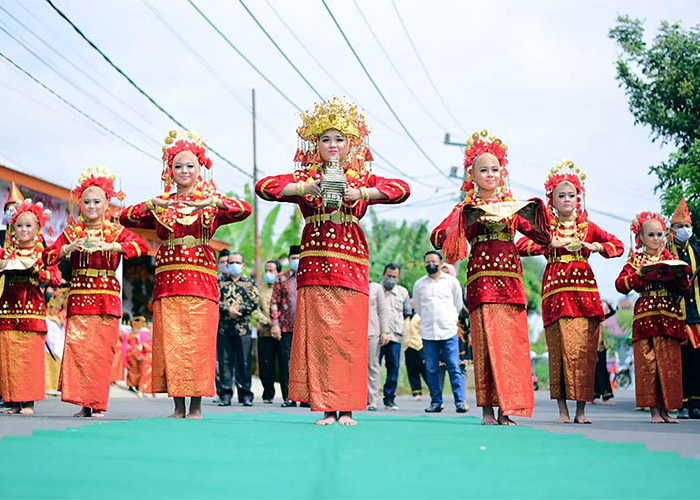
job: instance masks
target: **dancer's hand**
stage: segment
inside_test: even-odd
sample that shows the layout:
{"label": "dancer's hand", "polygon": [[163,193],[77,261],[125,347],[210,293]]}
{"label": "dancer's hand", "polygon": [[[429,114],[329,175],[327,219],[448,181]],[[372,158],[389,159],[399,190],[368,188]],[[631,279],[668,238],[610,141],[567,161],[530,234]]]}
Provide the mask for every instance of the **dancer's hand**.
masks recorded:
{"label": "dancer's hand", "polygon": [[303,191],[305,195],[321,196],[322,192],[320,184],[320,180],[310,183],[305,183]]}
{"label": "dancer's hand", "polygon": [[344,195],[344,200],[347,201],[354,202],[359,200],[362,198],[362,194],[360,190],[359,189],[351,188],[347,188]]}
{"label": "dancer's hand", "polygon": [[86,238],[80,238],[69,244],[64,245],[61,250],[61,251],[66,257],[79,248],[82,247],[86,240]]}
{"label": "dancer's hand", "polygon": [[568,242],[555,237],[555,239],[554,237],[549,245],[553,248],[561,248],[573,242]]}

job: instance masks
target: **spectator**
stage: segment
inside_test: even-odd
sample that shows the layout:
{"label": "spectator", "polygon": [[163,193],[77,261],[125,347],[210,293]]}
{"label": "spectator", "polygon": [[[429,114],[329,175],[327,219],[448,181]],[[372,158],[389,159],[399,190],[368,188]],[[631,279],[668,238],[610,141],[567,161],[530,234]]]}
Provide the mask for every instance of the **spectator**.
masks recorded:
{"label": "spectator", "polygon": [[300,245],[292,245],[289,250],[290,269],[283,273],[279,274],[273,289],[270,306],[271,332],[272,337],[280,341],[282,364],[280,372],[280,383],[283,399],[282,407],[296,407],[296,402],[288,400],[289,371],[291,348],[296,308],[297,288],[297,275],[300,253]]}
{"label": "spectator", "polygon": [[458,314],[462,307],[462,291],[457,279],[441,271],[442,257],[437,251],[430,251],[425,254],[424,259],[427,275],[419,279],[414,285],[413,294],[416,313],[421,317],[421,334],[426,366],[426,375],[431,397],[431,405],[424,410],[429,413],[440,413],[443,409],[443,400],[438,373],[440,359],[444,361],[449,375],[454,396],[456,411],[463,414],[468,410],[464,401],[464,385],[459,366],[459,349],[457,331]]}
{"label": "spectator", "polygon": [[263,281],[260,288],[260,298],[258,308],[254,311],[253,316],[256,320],[258,339],[258,362],[260,378],[263,385],[263,393],[262,398],[264,404],[272,404],[275,394],[275,368],[277,364],[281,375],[284,367],[283,363],[281,343],[279,339],[272,336],[271,330],[270,307],[274,286],[281,268],[280,262],[276,260],[268,260],[265,264],[264,268]]}
{"label": "spectator", "polygon": [[251,390],[251,363],[252,353],[251,314],[258,307],[259,297],[259,292],[257,287],[251,279],[243,275],[245,268],[243,257],[240,253],[231,253],[228,258],[230,276],[222,281],[220,289],[220,321],[218,330],[217,347],[217,362],[219,366],[220,386],[221,390],[219,406],[230,406],[233,393],[233,386],[234,380],[237,390],[239,403],[248,406],[253,406],[253,394]]}
{"label": "spectator", "polygon": [[[222,286],[230,277],[228,262],[230,251],[227,249],[223,249],[219,252],[218,265],[218,283],[220,295],[221,293]],[[220,402],[222,393],[219,369],[219,364],[218,361],[215,365],[215,382],[217,398],[214,402]],[[228,315],[228,311],[223,311],[220,307],[219,312],[219,326],[224,321]],[[219,345],[221,337],[217,334],[217,361],[221,347]]]}
{"label": "spectator", "polygon": [[381,283],[370,283],[369,288],[368,344],[368,366],[367,389],[368,393],[367,400],[367,411],[377,411],[379,390],[381,382],[380,359],[381,338],[386,336],[387,328],[386,302]]}
{"label": "spectator", "polygon": [[[413,400],[417,401],[422,399],[422,394],[421,375],[427,384],[424,356],[423,353],[423,345],[420,328],[420,315],[414,312],[412,316],[405,319],[403,343],[404,354],[407,373],[412,392]],[[409,303],[413,312],[414,309],[414,302],[412,298]]]}

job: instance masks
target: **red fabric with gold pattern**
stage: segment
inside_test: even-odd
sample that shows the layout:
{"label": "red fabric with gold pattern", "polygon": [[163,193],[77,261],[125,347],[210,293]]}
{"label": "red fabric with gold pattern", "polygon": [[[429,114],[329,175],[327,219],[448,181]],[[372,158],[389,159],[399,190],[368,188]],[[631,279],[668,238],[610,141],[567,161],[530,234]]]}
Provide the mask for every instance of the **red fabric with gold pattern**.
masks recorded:
{"label": "red fabric with gold pattern", "polygon": [[[348,222],[341,224],[335,224],[330,220],[317,223],[309,223],[304,226],[301,241],[301,250],[298,274],[298,288],[317,285],[339,286],[369,294],[369,250],[363,230],[357,222]],[[333,213],[335,209],[322,207],[320,198],[313,196],[285,196],[280,193],[289,183],[306,182],[313,182],[321,179],[321,170],[313,167],[308,171],[298,170],[293,173],[267,177],[259,181],[256,186],[256,194],[266,200],[294,203],[298,205],[304,217]],[[389,198],[381,200],[357,201],[351,207],[343,206],[342,211],[359,219],[365,215],[370,205],[379,204],[396,204],[404,202],[410,196],[410,188],[403,180],[384,178],[366,172],[358,173],[354,170],[346,170],[346,177],[349,187],[356,188],[362,187],[376,188]]]}
{"label": "red fabric with gold pattern", "polygon": [[685,276],[668,281],[651,280],[641,276],[640,269],[646,264],[672,259],[670,252],[665,248],[659,258],[652,258],[644,253],[638,252],[631,254],[615,282],[616,288],[622,295],[634,290],[641,294],[634,307],[634,314],[632,342],[656,336],[665,336],[684,341],[687,337],[683,314],[680,305],[676,300],[674,294],[683,294],[690,288],[689,276]]}
{"label": "red fabric with gold pattern", "polygon": [[[548,263],[544,271],[542,282],[542,316],[545,327],[564,317],[583,317],[605,319],[596,280],[588,261],[592,252],[584,247],[574,252],[563,247],[557,248],[539,244],[524,236],[515,243],[520,257],[542,255],[548,256]],[[600,243],[602,247],[600,254],[605,258],[614,258],[623,254],[624,244],[615,236],[606,232],[590,221],[583,221],[577,225],[577,240],[591,243]],[[558,225],[552,224],[552,231],[556,235]]]}
{"label": "red fabric with gold pattern", "polygon": [[[115,274],[122,256],[127,259],[147,254],[147,244],[137,235],[118,224],[104,221],[100,238],[107,243],[119,243],[123,252],[75,250],[70,256],[72,272],[67,311],[68,316],[76,314],[106,314],[117,317],[122,316],[121,299],[121,288]],[[62,234],[44,254],[44,261],[53,265],[62,260],[61,251],[62,247],[86,236],[84,225],[78,224],[67,226]]]}
{"label": "red fabric with gold pattern", "polygon": [[683,404],[683,395],[680,342],[676,338],[662,337],[652,337],[633,343],[635,370],[635,385],[636,407],[653,407],[662,406],[667,410],[679,409]]}
{"label": "red fabric with gold pattern", "polygon": [[[150,210],[142,203],[125,208],[120,215],[120,222],[127,227],[136,227],[155,230],[157,235],[163,242],[158,248],[155,259],[154,301],[164,297],[182,295],[202,297],[219,303],[219,290],[217,282],[217,257],[214,249],[208,242],[219,226],[246,219],[251,214],[251,207],[245,201],[220,197],[226,208],[209,207],[195,211],[188,211],[184,206],[178,204],[167,209],[158,209]],[[204,195],[193,195],[176,199],[183,201],[200,201],[208,197]]]}

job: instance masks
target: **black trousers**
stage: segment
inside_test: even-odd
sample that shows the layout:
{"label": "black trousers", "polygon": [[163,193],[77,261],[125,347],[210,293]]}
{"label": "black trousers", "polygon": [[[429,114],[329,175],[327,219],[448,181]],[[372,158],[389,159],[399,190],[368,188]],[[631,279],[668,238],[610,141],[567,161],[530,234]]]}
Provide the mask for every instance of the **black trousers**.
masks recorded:
{"label": "black trousers", "polygon": [[252,376],[251,366],[252,354],[252,339],[250,334],[241,336],[235,333],[217,335],[217,355],[218,377],[217,392],[220,397],[225,395],[232,396],[234,382],[237,389],[239,402],[253,401],[253,394],[251,390]]}
{"label": "black trousers", "polygon": [[606,351],[597,351],[597,360],[594,378],[594,399],[602,398],[603,401],[614,398],[610,381],[610,375],[607,369],[607,359]]}
{"label": "black trousers", "polygon": [[272,337],[258,337],[258,351],[259,371],[260,377],[263,387],[263,400],[273,400],[275,395],[275,389],[274,384],[276,371],[278,371],[283,400],[287,401],[288,397],[289,358],[287,355],[287,363],[285,366],[285,358],[283,354],[284,347],[283,343],[283,339],[279,340]]}
{"label": "black trousers", "polygon": [[689,409],[700,408],[700,348],[695,349],[689,344],[681,346],[682,374],[683,394],[683,407]]}
{"label": "black trousers", "polygon": [[422,350],[416,350],[412,348],[407,348],[404,353],[405,357],[405,363],[413,396],[422,394],[421,375],[427,386],[425,363],[423,352]]}

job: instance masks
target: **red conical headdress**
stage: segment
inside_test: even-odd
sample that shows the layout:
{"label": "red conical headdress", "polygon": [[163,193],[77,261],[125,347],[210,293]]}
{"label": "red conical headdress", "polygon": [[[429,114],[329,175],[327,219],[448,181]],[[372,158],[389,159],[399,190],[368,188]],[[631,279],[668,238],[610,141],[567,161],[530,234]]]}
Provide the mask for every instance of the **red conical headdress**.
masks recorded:
{"label": "red conical headdress", "polygon": [[692,224],[692,220],[689,211],[685,198],[682,196],[670,220],[670,224],[672,225],[676,223],[688,223]]}
{"label": "red conical headdress", "polygon": [[14,180],[11,184],[9,194],[4,204],[3,210],[7,210],[7,205],[13,203],[20,203],[24,201],[24,198],[17,186]]}

